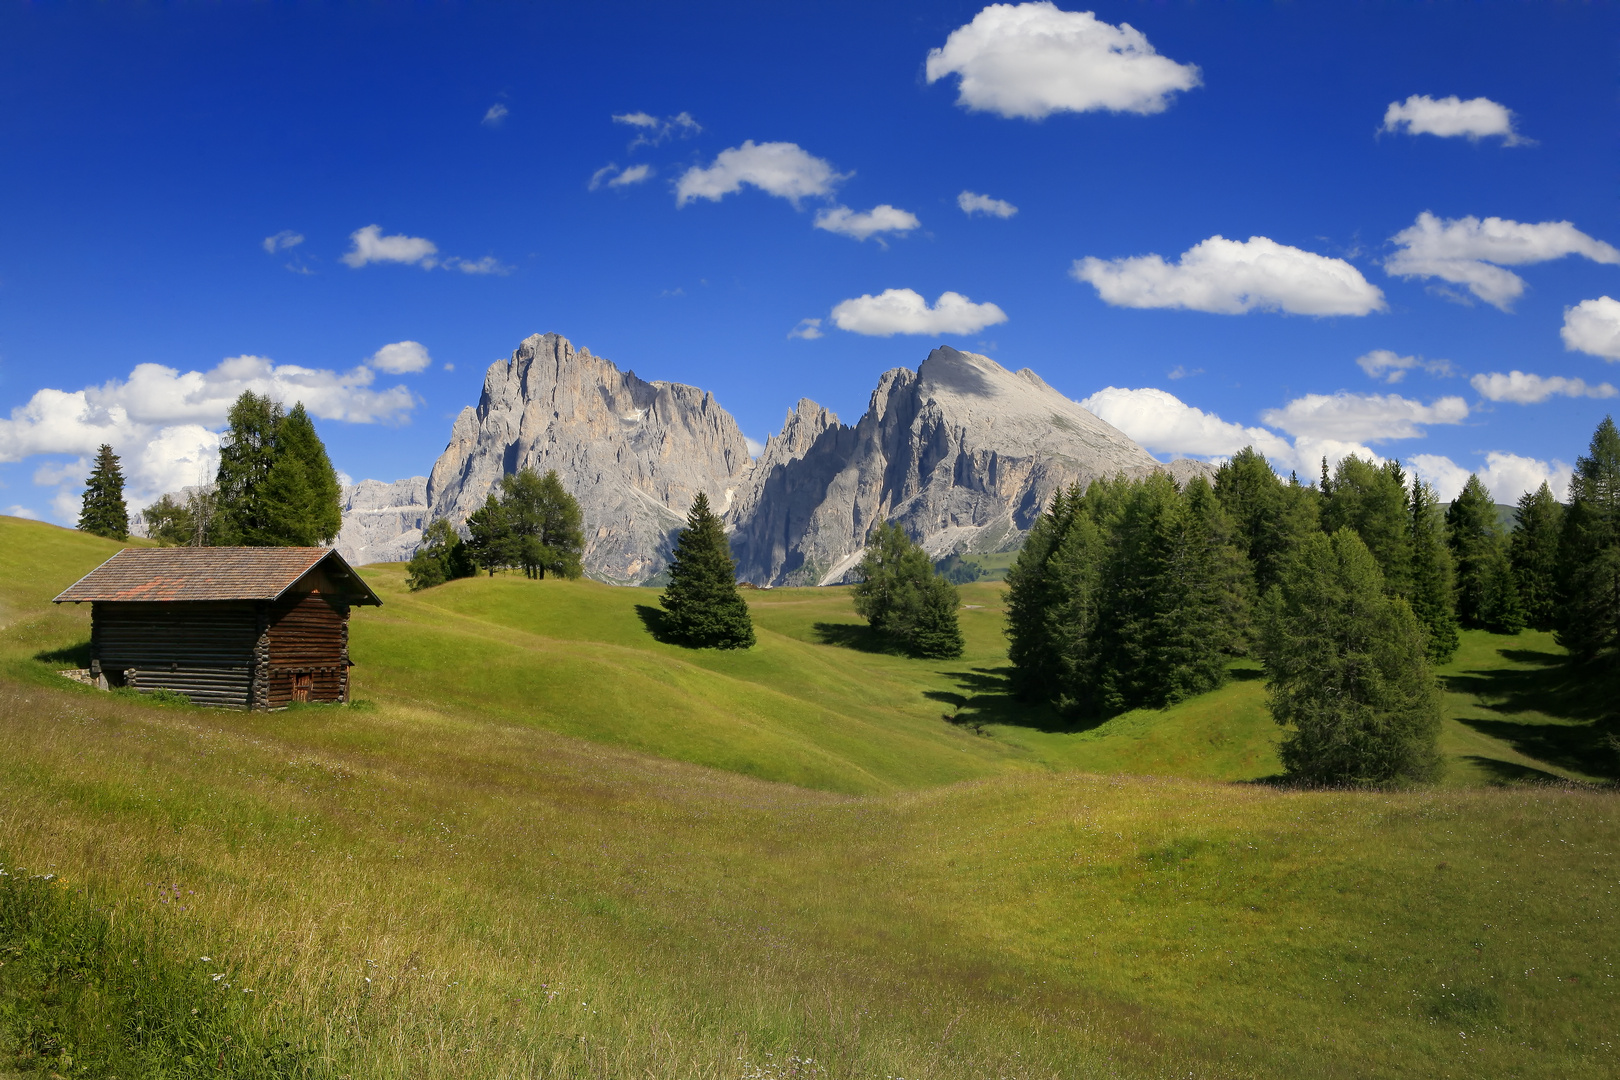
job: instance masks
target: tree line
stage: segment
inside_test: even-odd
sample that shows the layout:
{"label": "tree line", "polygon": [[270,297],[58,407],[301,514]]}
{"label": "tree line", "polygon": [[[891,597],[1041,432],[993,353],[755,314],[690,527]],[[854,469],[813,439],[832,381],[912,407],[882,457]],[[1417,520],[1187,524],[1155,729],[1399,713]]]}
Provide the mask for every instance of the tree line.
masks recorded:
{"label": "tree line", "polygon": [[1222,685],[1236,656],[1257,656],[1264,665],[1272,716],[1291,730],[1279,748],[1289,773],[1318,782],[1377,782],[1430,779],[1438,768],[1439,693],[1433,670],[1456,654],[1459,627],[1513,634],[1526,627],[1553,631],[1577,663],[1601,665],[1599,677],[1614,680],[1620,648],[1620,435],[1610,417],[1600,424],[1571,479],[1567,506],[1559,504],[1546,483],[1519,499],[1514,529],[1503,525],[1491,494],[1476,473],[1443,513],[1432,487],[1391,463],[1348,457],[1309,486],[1277,475],[1263,456],[1249,447],[1219,467],[1212,483],[1199,476],[1180,488],[1162,473],[1139,479],[1104,479],[1060,492],[1033,528],[1008,578],[1008,632],[1013,688],[1024,699],[1045,701],[1075,717],[1105,717],[1136,707],[1161,707]]}

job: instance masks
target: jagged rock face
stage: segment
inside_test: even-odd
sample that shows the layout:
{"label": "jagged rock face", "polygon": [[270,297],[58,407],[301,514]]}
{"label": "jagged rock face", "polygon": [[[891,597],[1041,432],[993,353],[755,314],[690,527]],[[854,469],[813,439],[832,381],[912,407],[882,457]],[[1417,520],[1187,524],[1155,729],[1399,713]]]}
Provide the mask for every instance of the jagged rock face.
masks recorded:
{"label": "jagged rock face", "polygon": [[340,554],[353,565],[377,562],[406,561],[413,555],[428,522],[427,477],[417,476],[389,483],[366,479],[341,489],[342,527],[334,545]]}
{"label": "jagged rock face", "polygon": [[586,530],[585,567],[594,578],[630,584],[652,577],[666,565],[674,536],[698,492],[705,492],[718,513],[729,509],[751,468],[746,441],[734,419],[705,391],[675,383],[647,382],[553,333],[528,337],[510,358],[489,367],[478,407],[464,409],[453,427],[450,443],[433,467],[426,487],[432,518],[447,517],[459,527],[484,501],[503,475],[529,466],[542,473],[555,468],[566,488],[579,500]]}
{"label": "jagged rock face", "polygon": [[985,357],[944,347],[935,349],[917,372],[897,368],[884,374],[861,421],[851,429],[811,402],[802,402],[750,474],[750,489],[730,517],[740,578],[762,584],[810,584],[842,581],[858,562],[868,530],[881,519],[899,522],[936,558],[952,552],[1001,550],[1016,544],[1059,487],[1117,473],[1138,475],[1164,467],[1132,440],[1044,383],[1029,369],[1013,373]]}

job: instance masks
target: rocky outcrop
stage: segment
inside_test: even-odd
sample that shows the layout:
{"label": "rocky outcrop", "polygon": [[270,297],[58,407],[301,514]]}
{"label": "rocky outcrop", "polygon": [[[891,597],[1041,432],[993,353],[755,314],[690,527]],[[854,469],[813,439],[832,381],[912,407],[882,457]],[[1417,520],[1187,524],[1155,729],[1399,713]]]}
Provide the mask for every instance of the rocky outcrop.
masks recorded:
{"label": "rocky outcrop", "polygon": [[413,555],[428,522],[427,477],[417,476],[389,483],[366,479],[341,489],[342,527],[334,546],[351,565],[408,560]]}
{"label": "rocky outcrop", "polygon": [[1121,472],[1135,476],[1164,467],[1132,440],[1055,390],[1028,369],[1013,373],[986,357],[941,346],[915,372],[897,368],[882,375],[865,416],[850,428],[813,403],[802,400],[779,436],[768,443],[730,519],[740,578],[762,584],[811,584],[843,581],[860,557],[867,532],[879,520],[901,523],[935,558],[953,552],[1005,550],[1016,545],[1059,487]]}
{"label": "rocky outcrop", "polygon": [[586,528],[585,567],[594,578],[619,583],[639,583],[665,567],[674,537],[697,493],[705,492],[718,513],[727,510],[752,468],[745,438],[734,419],[704,390],[673,383],[645,381],[555,334],[528,337],[510,357],[489,367],[478,407],[464,409],[454,424],[450,442],[428,477],[427,496],[433,518],[447,517],[458,526],[483,503],[502,475],[530,466],[541,473],[554,469],[580,504]]}

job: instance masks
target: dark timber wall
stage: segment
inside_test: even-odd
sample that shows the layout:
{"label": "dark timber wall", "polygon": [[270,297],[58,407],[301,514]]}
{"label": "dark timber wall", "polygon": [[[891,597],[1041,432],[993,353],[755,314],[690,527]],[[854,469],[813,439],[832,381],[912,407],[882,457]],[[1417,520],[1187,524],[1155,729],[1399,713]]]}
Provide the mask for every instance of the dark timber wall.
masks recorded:
{"label": "dark timber wall", "polygon": [[339,702],[348,700],[347,604],[340,598],[313,592],[291,593],[269,607],[266,695],[262,707],[281,708],[293,701]]}

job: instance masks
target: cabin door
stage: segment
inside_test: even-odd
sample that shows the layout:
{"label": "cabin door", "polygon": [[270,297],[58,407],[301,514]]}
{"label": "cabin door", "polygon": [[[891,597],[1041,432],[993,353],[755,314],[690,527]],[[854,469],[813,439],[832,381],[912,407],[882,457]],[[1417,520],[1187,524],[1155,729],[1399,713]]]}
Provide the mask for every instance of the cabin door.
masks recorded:
{"label": "cabin door", "polygon": [[309,672],[299,672],[294,674],[292,694],[292,701],[299,702],[308,702],[313,682],[313,674]]}

